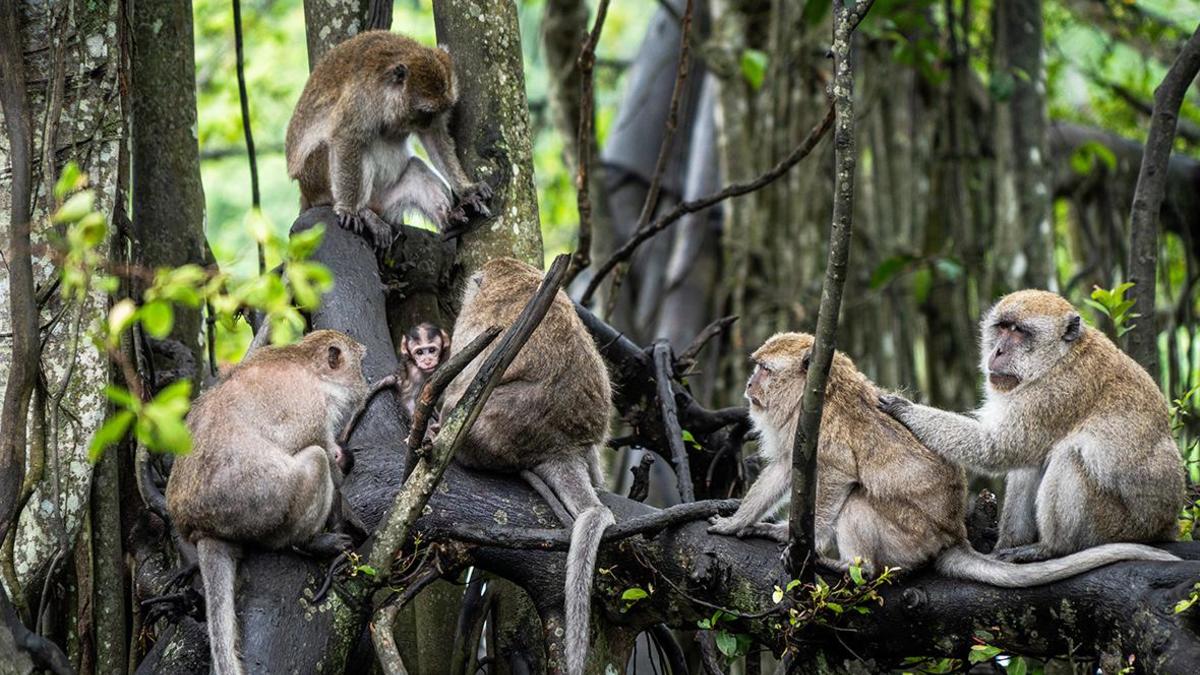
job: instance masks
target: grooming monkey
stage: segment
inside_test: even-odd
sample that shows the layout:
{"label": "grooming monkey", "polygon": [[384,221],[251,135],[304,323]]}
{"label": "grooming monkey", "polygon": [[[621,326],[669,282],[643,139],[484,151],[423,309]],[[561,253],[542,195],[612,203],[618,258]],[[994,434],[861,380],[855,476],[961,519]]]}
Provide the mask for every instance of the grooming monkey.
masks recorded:
{"label": "grooming monkey", "polygon": [[[592,578],[601,537],[615,517],[598,499],[595,488],[602,484],[597,451],[606,441],[612,408],[610,383],[605,364],[565,293],[559,291],[544,319],[493,390],[457,456],[464,465],[489,471],[517,473],[528,469],[547,484],[575,519],[568,553],[565,590],[567,672],[575,675],[583,672],[588,646]],[[490,325],[511,326],[542,280],[542,274],[533,267],[509,258],[493,259],[467,281],[462,307],[454,328],[455,346],[467,345]],[[491,349],[492,345],[451,383],[446,393],[446,410],[453,406],[462,396]]]}
{"label": "grooming monkey", "polygon": [[[287,128],[286,146],[289,176],[300,181],[301,208],[332,204],[342,227],[361,234],[365,227],[378,248],[390,246],[394,233],[392,227],[401,224],[406,213],[414,210],[423,214],[445,234],[452,222],[465,222],[464,203],[483,216],[490,215],[486,205],[492,191],[486,182],[471,183],[459,162],[447,126],[447,116],[456,103],[458,94],[451,59],[446,50],[424,46],[410,38],[386,31],[366,31],[333,47],[313,69]],[[408,143],[408,135],[416,133],[434,165],[448,181],[461,206],[455,209],[441,179],[419,158],[413,155]]]}
{"label": "grooming monkey", "polygon": [[341,421],[365,396],[367,387],[360,368],[365,348],[342,332],[319,329],[293,345],[259,348],[227,373],[220,382],[197,399],[186,421],[193,438],[193,452],[175,459],[166,490],[167,511],[182,536],[196,545],[207,604],[207,620],[214,673],[222,675],[243,673],[236,649],[237,635],[234,589],[241,542],[274,549],[296,546],[319,555],[333,555],[351,545],[348,534],[322,532],[334,509],[343,467],[349,467],[350,456],[333,441]]}
{"label": "grooming monkey", "polygon": [[448,333],[431,322],[424,322],[413,327],[402,337],[401,350],[405,379],[400,389],[402,401],[411,417],[414,411],[417,397],[428,378],[450,355],[451,339]]}
{"label": "grooming monkey", "polygon": [[[912,569],[931,563],[944,575],[1006,587],[1026,587],[1059,580],[1120,559],[1178,560],[1168,553],[1137,544],[1112,544],[1088,549],[1060,559],[1024,565],[995,560],[974,551],[967,541],[964,521],[965,487],[963,471],[922,445],[906,428],[876,407],[880,391],[843,355],[836,352],[829,375],[818,446],[818,479],[815,524],[816,546],[824,564],[844,571],[858,557],[869,574],[887,566]],[[733,517],[715,518],[709,532],[742,536],[763,535],[786,541],[788,524],[758,524],[761,517],[790,496],[791,453],[813,342],[812,335],[784,332],[773,337],[752,355],[756,365],[746,389],[752,422],[760,432],[760,443],[768,464]]]}
{"label": "grooming monkey", "polygon": [[898,396],[881,397],[880,406],[911,430],[923,444],[950,460],[990,474],[1009,471],[1000,524],[999,556],[1016,561],[1036,560],[1069,553],[1105,542],[1146,542],[1174,540],[1177,528],[1176,515],[1184,500],[1184,478],[1180,454],[1171,436],[1168,408],[1153,379],[1101,332],[1082,323],[1080,315],[1068,301],[1050,291],[1024,290],[1002,297],[981,322],[981,369],[987,376],[985,404],[971,417],[914,404]]}

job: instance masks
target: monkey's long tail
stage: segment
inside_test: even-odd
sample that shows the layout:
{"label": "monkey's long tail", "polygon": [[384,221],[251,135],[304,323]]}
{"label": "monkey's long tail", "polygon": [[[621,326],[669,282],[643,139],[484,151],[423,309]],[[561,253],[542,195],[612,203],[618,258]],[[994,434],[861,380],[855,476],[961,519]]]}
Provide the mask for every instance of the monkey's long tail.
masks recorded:
{"label": "monkey's long tail", "polygon": [[225,541],[211,538],[202,538],[197,543],[198,563],[206,595],[207,621],[213,672],[217,675],[242,675],[243,669],[236,650],[237,632],[234,593],[237,559],[240,552],[238,547]]}
{"label": "monkey's long tail", "polygon": [[941,573],[948,576],[981,582],[1008,588],[1023,588],[1058,581],[1115,562],[1129,560],[1178,561],[1179,558],[1165,551],[1141,544],[1117,543],[1092,547],[1063,557],[1032,563],[1019,564],[996,560],[977,552],[965,545],[947,550],[935,562],[936,569]]}
{"label": "monkey's long tail", "polygon": [[566,646],[567,672],[571,675],[581,675],[584,670],[589,643],[590,600],[595,565],[601,540],[605,530],[615,522],[612,512],[592,494],[595,503],[578,514],[572,531],[566,569],[565,596]]}

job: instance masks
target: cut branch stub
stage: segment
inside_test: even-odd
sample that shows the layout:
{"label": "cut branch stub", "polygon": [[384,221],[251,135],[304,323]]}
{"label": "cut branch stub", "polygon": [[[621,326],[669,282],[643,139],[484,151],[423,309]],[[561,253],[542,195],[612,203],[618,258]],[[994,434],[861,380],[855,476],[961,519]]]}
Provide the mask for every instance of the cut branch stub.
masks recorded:
{"label": "cut branch stub", "polygon": [[370,556],[371,565],[378,569],[386,569],[406,539],[410,528],[421,513],[457,450],[466,440],[473,424],[490,394],[508,367],[539,325],[552,304],[565,276],[569,260],[568,255],[560,255],[555,260],[539,288],[505,334],[500,343],[483,364],[459,402],[447,415],[438,437],[433,443],[427,456],[420,458],[395,499],[379,531]]}

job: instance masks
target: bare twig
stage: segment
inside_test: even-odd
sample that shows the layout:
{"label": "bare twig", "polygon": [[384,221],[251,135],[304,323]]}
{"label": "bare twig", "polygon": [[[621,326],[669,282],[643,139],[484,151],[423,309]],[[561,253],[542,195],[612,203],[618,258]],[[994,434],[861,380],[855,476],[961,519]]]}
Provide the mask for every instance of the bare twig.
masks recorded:
{"label": "bare twig", "polygon": [[816,452],[827,379],[833,356],[852,231],[853,195],[855,160],[853,93],[853,69],[850,57],[853,29],[870,8],[874,0],[859,0],[853,8],[834,3],[833,40],[834,76],[832,90],[836,113],[834,185],[834,200],[828,260],[819,309],[814,344],[807,372],[805,390],[793,445],[790,520],[789,568],[794,577],[811,576],[816,569],[807,562],[813,560],[816,483]]}
{"label": "bare twig", "polygon": [[1184,95],[1200,70],[1200,27],[1197,28],[1182,49],[1154,94],[1154,109],[1130,212],[1129,280],[1135,284],[1131,290],[1131,296],[1142,317],[1125,338],[1126,351],[1157,379],[1159,373],[1157,340],[1158,334],[1155,313],[1158,236],[1158,218],[1165,194],[1169,160],[1174,140],[1179,112]]}
{"label": "bare twig", "polygon": [[501,327],[491,326],[435,370],[423,386],[417,400],[407,443],[409,455],[405,470],[406,476],[410,475],[415,464],[413,454],[423,443],[428,425],[433,416],[435,405],[447,386],[501,333]]}
{"label": "bare twig", "polygon": [[664,435],[670,446],[671,458],[677,478],[677,484],[681,499],[685,503],[695,501],[695,496],[687,450],[682,437],[682,430],[679,423],[677,406],[672,385],[673,377],[673,369],[670,344],[665,340],[657,340],[653,346],[653,359],[660,410],[664,427]]}
{"label": "bare twig", "polygon": [[569,284],[580,272],[591,264],[590,251],[592,235],[592,209],[589,187],[589,176],[594,138],[594,69],[596,61],[595,50],[606,18],[609,0],[600,0],[592,29],[584,43],[576,63],[580,74],[580,107],[577,140],[577,152],[578,156],[576,181],[579,222],[578,242],[564,283]]}
{"label": "bare twig", "polygon": [[500,378],[537,327],[551,306],[565,276],[569,257],[561,254],[555,260],[538,290],[530,300],[494,350],[485,361],[457,405],[449,412],[438,437],[431,446],[429,455],[420,459],[401,489],[377,534],[370,558],[371,564],[378,569],[386,569],[407,537],[409,529],[421,513],[458,448],[465,442],[470,429]]}
{"label": "bare twig", "polygon": [[[252,131],[248,97],[244,69],[244,52],[240,0],[232,0],[236,61],[236,69],[243,130],[249,164],[252,208],[256,212],[261,210],[261,203],[256,154]],[[257,246],[259,274],[264,274],[266,270],[265,254],[261,241]]]}
{"label": "bare twig", "polygon": [[594,294],[603,280],[620,263],[629,259],[641,244],[667,228],[685,215],[710,207],[729,198],[743,195],[760,189],[784,175],[801,160],[808,156],[832,125],[834,118],[834,111],[832,103],[827,109],[824,117],[802,142],[786,157],[770,169],[751,181],[731,184],[717,192],[694,200],[682,202],[647,226],[640,228],[596,270],[580,300],[582,304],[589,305]]}
{"label": "bare twig", "polygon": [[685,371],[694,365],[699,354],[710,340],[726,331],[738,318],[737,316],[727,316],[714,321],[704,328],[676,358],[675,366],[677,372]]}
{"label": "bare twig", "polygon": [[[518,549],[567,551],[570,541],[570,531],[566,529],[521,528],[463,523],[456,523],[450,527],[438,529],[430,533],[437,538],[445,537],[471,544]],[[681,504],[618,522],[606,530],[602,538],[602,543],[610,543],[634,536],[656,533],[669,528],[718,515],[732,514],[738,506],[738,500],[704,500]]]}

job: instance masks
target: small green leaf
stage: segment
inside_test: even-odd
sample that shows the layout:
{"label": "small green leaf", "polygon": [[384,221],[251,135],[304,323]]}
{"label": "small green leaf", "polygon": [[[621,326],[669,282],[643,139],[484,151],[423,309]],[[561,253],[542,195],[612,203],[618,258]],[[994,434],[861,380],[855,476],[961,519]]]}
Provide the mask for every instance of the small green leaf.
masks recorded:
{"label": "small green leaf", "polygon": [[53,222],[58,223],[73,223],[80,220],[93,211],[95,196],[91,190],[84,190],[73,195],[54,213]]}
{"label": "small green leaf", "polygon": [[772,599],[775,604],[779,604],[784,599],[784,593],[783,589],[776,585],[772,595]]}
{"label": "small green leaf", "polygon": [[743,76],[753,89],[757,90],[760,89],[765,78],[765,73],[768,61],[768,55],[761,51],[752,49],[748,49],[742,52],[740,65]]}
{"label": "small green leaf", "polygon": [[360,572],[367,576],[371,577],[375,577],[377,574],[377,570],[373,566],[367,565],[359,565],[356,569]]}
{"label": "small green leaf", "polygon": [[110,342],[115,342],[123,332],[133,321],[137,312],[137,307],[133,300],[125,298],[115,303],[109,312],[107,324],[108,330],[108,337]]}
{"label": "small green leaf", "polygon": [[1012,659],[1006,668],[1007,675],[1026,675],[1028,669],[1028,665],[1025,659],[1022,657],[1017,656]]}
{"label": "small green leaf", "polygon": [[844,608],[841,604],[832,602],[827,602],[825,606],[835,614],[840,614],[844,612]]}
{"label": "small green leaf", "polygon": [[862,572],[861,567],[855,565],[851,565],[848,571],[849,575],[857,587],[858,586],[862,586],[865,582]]}
{"label": "small green leaf", "polygon": [[57,182],[54,188],[54,194],[56,201],[62,201],[69,193],[82,188],[86,186],[87,178],[80,169],[77,163],[71,161],[64,166]]}
{"label": "small green leaf", "polygon": [[307,260],[318,247],[323,239],[325,232],[325,224],[318,224],[306,230],[292,234],[288,243],[288,259],[293,262]]}
{"label": "small green leaf", "polygon": [[73,228],[69,238],[87,248],[94,248],[102,243],[107,233],[107,220],[104,214],[93,211],[83,216]]}
{"label": "small green leaf", "polygon": [[638,587],[634,587],[625,590],[621,595],[621,599],[624,601],[632,602],[649,597],[649,594],[643,589]]}
{"label": "small green leaf", "polygon": [[724,630],[716,631],[715,642],[719,651],[728,658],[734,658],[737,654],[737,640],[735,636]]}
{"label": "small green leaf", "polygon": [[130,410],[137,410],[139,407],[139,403],[128,390],[112,385],[107,385],[104,390],[107,398],[122,408]]}
{"label": "small green leaf", "polygon": [[123,410],[110,418],[97,430],[90,444],[88,453],[89,461],[95,463],[101,458],[105,449],[111,445],[115,444],[124,438],[131,423],[135,418],[134,413],[128,410]]}
{"label": "small green leaf", "polygon": [[983,663],[991,660],[1002,652],[999,648],[989,645],[973,645],[969,654],[969,661],[972,663]]}
{"label": "small green leaf", "polygon": [[174,314],[172,306],[167,301],[153,301],[145,305],[139,310],[138,315],[148,334],[157,339],[164,339],[170,334],[173,324]]}

